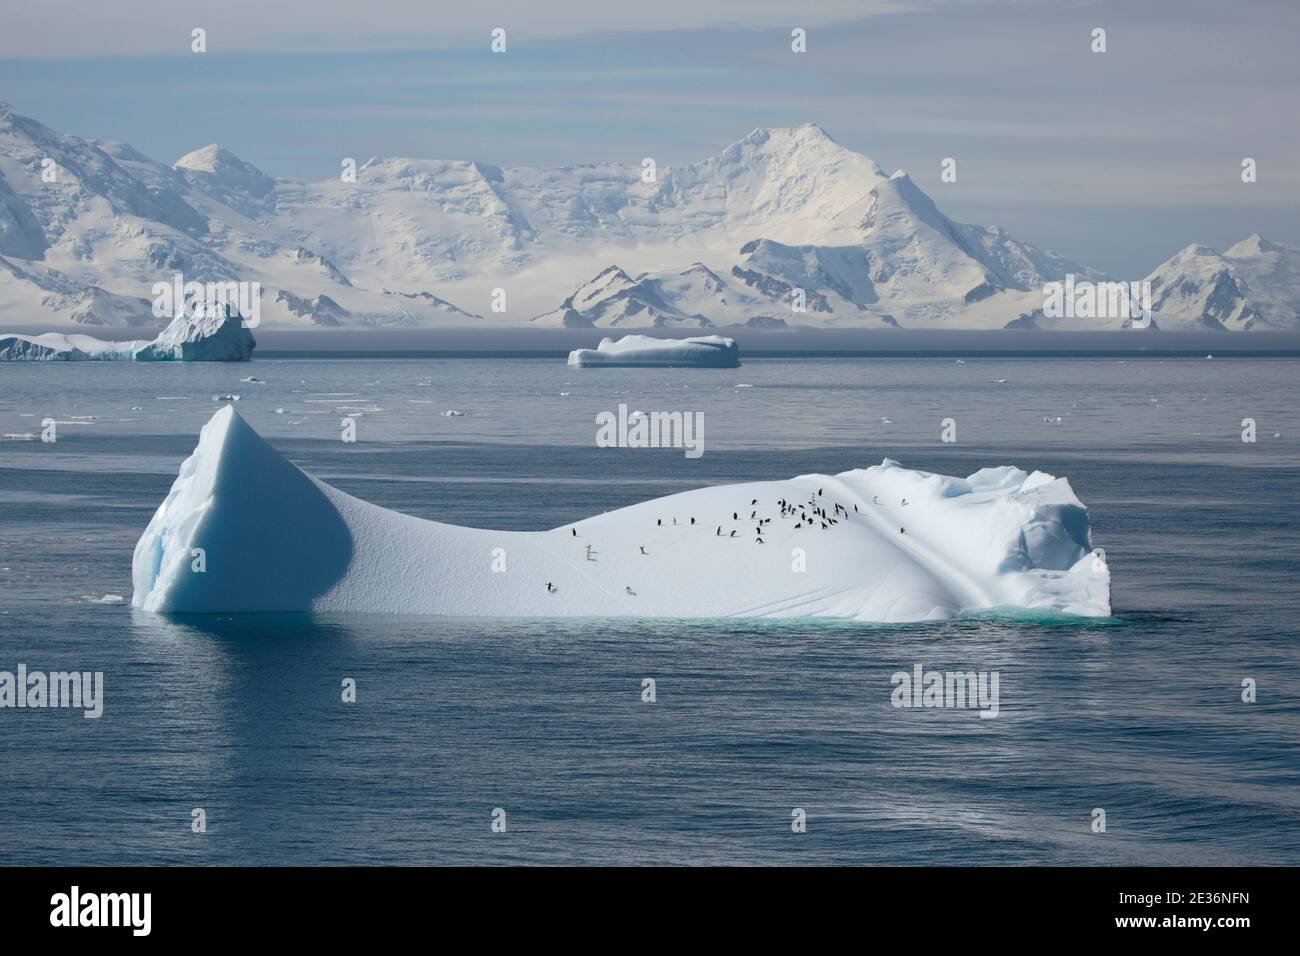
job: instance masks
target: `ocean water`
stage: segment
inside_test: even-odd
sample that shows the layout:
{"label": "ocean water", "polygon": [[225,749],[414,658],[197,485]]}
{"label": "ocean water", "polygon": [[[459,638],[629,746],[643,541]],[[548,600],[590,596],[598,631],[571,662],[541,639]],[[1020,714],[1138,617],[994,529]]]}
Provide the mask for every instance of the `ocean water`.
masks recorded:
{"label": "ocean water", "polygon": [[[248,365],[0,365],[0,669],[103,671],[104,716],[90,721],[74,710],[0,710],[0,864],[636,863],[731,864],[1300,864],[1300,516],[1300,363],[1293,359],[757,359],[736,370],[570,370],[554,360],[260,359]],[[453,523],[535,530],[697,485],[847,470],[894,457],[910,467],[960,474],[1007,462],[1070,477],[1112,567],[1115,617],[1090,621],[983,615],[937,624],[884,627],[840,622],[499,620],[287,616],[160,618],[103,598],[130,595],[131,550],[221,394],[240,394],[237,410],[292,459],[331,484],[384,506]],[[595,414],[618,407],[704,412],[706,453],[595,448]],[[981,720],[976,710],[894,709],[891,674],[924,668],[1000,673],[999,716]],[[343,416],[357,415],[358,442],[339,441]],[[956,420],[957,443],[939,442],[941,418]],[[38,440],[45,417],[56,420],[57,442]],[[344,678],[357,681],[357,703],[340,701]],[[1242,442],[1242,419],[1255,419],[1258,441]],[[206,811],[207,833],[191,832],[193,809]],[[806,811],[807,832],[791,832],[793,809]],[[643,679],[656,680],[656,702],[641,702]],[[492,832],[493,809],[506,811],[506,833]],[[1094,809],[1105,809],[1106,832],[1092,832]],[[1245,679],[1256,682],[1257,701],[1242,702]]]}

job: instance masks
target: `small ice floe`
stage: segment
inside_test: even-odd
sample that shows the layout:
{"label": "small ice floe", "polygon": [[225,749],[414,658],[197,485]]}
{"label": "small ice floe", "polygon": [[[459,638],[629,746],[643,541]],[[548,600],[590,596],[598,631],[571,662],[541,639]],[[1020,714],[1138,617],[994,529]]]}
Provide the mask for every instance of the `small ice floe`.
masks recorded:
{"label": "small ice floe", "polygon": [[286,414],[286,410],[283,408],[278,408],[274,410],[274,414],[281,415]]}
{"label": "small ice floe", "polygon": [[1004,384],[1008,382],[1008,380],[1004,378],[1005,379],[999,379],[994,381],[994,384]]}
{"label": "small ice floe", "polygon": [[11,440],[28,441],[35,440],[37,434],[33,433],[8,433],[3,435],[4,439]]}
{"label": "small ice floe", "polygon": [[559,397],[568,397],[572,394],[569,392],[561,392]]}
{"label": "small ice floe", "polygon": [[212,401],[239,401],[241,397],[237,394],[218,394],[212,396]]}
{"label": "small ice floe", "polygon": [[241,382],[244,383],[265,384],[264,380],[261,379],[255,376],[251,376],[240,379]]}
{"label": "small ice floe", "polygon": [[125,603],[126,600],[124,596],[116,594],[105,594],[97,599],[88,595],[83,595],[83,600],[89,603],[98,604],[112,605]]}
{"label": "small ice floe", "polygon": [[740,368],[736,340],[715,335],[680,339],[658,339],[647,335],[626,335],[617,341],[608,337],[603,339],[595,349],[577,349],[570,352],[567,364],[570,368],[601,367],[681,367]]}
{"label": "small ice floe", "polygon": [[747,383],[738,383],[733,387],[737,389],[748,388],[752,388],[754,385]]}
{"label": "small ice floe", "polygon": [[462,417],[466,414],[463,411],[454,409],[448,409],[441,413],[443,417]]}
{"label": "small ice floe", "polygon": [[138,411],[143,410],[143,406],[133,406],[129,409],[132,411]]}
{"label": "small ice floe", "polygon": [[1063,422],[1063,418],[1060,416],[1043,416],[1042,421],[1047,424],[1059,424]]}
{"label": "small ice floe", "polygon": [[1207,360],[1211,360],[1213,359],[1213,355],[1211,354],[1207,354],[1206,357]]}
{"label": "small ice floe", "polygon": [[894,424],[891,418],[881,416],[880,421],[881,424]]}
{"label": "small ice floe", "polygon": [[966,364],[964,360],[959,359],[957,360],[956,360],[954,364],[960,365],[962,364]]}

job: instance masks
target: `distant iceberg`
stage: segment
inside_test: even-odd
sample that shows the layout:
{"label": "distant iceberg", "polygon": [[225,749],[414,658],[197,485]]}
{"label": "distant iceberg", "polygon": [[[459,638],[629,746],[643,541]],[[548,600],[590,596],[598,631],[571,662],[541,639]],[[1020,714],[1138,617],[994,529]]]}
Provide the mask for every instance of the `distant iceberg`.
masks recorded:
{"label": "distant iceberg", "polygon": [[738,347],[734,339],[715,335],[677,339],[659,339],[644,335],[627,335],[616,341],[608,337],[604,338],[596,349],[578,349],[571,352],[568,359],[568,367],[682,367],[735,368],[740,366]]}
{"label": "distant iceberg", "polygon": [[0,336],[0,361],[248,361],[257,343],[238,315],[229,313],[223,315],[178,316],[154,340],[107,341],[81,334],[50,333],[34,336],[10,334]]}
{"label": "distant iceberg", "polygon": [[1064,478],[1007,467],[984,469],[964,479],[909,470],[892,461],[859,471],[703,488],[637,504],[546,532],[513,532],[474,529],[403,515],[349,496],[307,474],[279,454],[228,405],[214,415],[134,549],[132,605],[153,612],[333,612],[522,617],[749,618],[836,618],[870,622],[938,621],[967,610],[1011,608],[1090,616],[1110,615],[1109,572],[1102,553],[1092,550],[1087,511]]}

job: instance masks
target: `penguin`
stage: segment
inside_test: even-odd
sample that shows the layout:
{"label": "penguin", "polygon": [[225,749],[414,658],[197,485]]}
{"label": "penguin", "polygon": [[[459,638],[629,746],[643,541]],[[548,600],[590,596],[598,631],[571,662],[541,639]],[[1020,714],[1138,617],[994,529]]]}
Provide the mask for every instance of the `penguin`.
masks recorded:
{"label": "penguin", "polygon": [[757,543],[762,544],[763,542],[762,538],[758,537],[756,540]]}
{"label": "penguin", "polygon": [[695,525],[695,519],[696,518],[692,517],[690,519],[690,523],[691,525]]}
{"label": "penguin", "polygon": [[630,586],[626,586],[625,589],[627,594],[635,596],[635,592],[632,590]]}
{"label": "penguin", "polygon": [[547,592],[553,592],[556,590],[551,582],[547,582],[546,586]]}
{"label": "penguin", "polygon": [[571,529],[572,535],[576,537],[576,528],[573,528]]}
{"label": "penguin", "polygon": [[639,546],[641,555],[646,555],[647,553],[645,549],[645,546]]}
{"label": "penguin", "polygon": [[662,519],[657,519],[657,526],[662,526]]}
{"label": "penguin", "polygon": [[719,525],[716,530],[715,535],[716,536],[720,536],[721,532],[721,526]]}

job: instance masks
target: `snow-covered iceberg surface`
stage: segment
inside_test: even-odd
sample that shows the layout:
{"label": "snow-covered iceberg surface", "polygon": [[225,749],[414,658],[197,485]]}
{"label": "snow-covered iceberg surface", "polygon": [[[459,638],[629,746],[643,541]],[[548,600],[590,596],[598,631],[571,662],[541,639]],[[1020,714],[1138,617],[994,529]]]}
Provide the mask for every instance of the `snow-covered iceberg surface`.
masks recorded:
{"label": "snow-covered iceberg surface", "polygon": [[608,337],[604,338],[596,349],[579,349],[571,351],[568,360],[568,367],[684,367],[735,368],[740,366],[738,347],[734,339],[715,335],[677,339],[660,339],[643,335],[627,335],[616,341]]}
{"label": "snow-covered iceberg surface", "polygon": [[0,361],[68,361],[91,360],[124,361],[248,361],[255,347],[255,340],[238,315],[177,316],[154,340],[106,341],[82,334],[49,333],[36,336],[16,335],[0,335]]}
{"label": "snow-covered iceberg surface", "polygon": [[1087,512],[1065,480],[1008,467],[983,469],[965,480],[909,470],[892,461],[861,470],[699,489],[641,503],[545,532],[509,532],[473,529],[406,516],[351,497],[309,476],[276,452],[228,405],[214,415],[134,550],[132,604],[156,612],[353,612],[548,617],[762,618],[821,617],[890,622],[942,619],[970,609],[1029,608],[1091,616],[1109,616],[1109,571],[1101,555],[1092,551]]}

